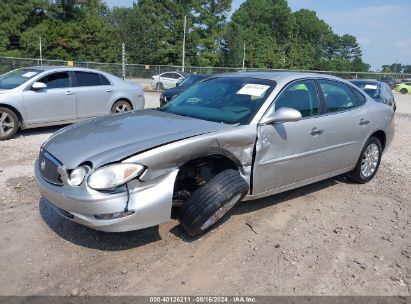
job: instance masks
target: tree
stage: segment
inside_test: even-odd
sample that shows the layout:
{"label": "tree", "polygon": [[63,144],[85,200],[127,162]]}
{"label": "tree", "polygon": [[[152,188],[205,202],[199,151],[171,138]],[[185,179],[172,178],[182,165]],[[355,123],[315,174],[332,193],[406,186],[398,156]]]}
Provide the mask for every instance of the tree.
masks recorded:
{"label": "tree", "polygon": [[[25,56],[38,57],[38,40],[41,35],[42,41],[43,56],[50,59],[71,60],[94,61],[108,62],[117,61],[120,53],[119,48],[116,53],[112,38],[113,33],[109,26],[104,22],[104,17],[103,13],[107,10],[106,6],[98,1],[88,1],[82,7],[80,12],[76,11],[76,16],[71,15],[73,19],[69,21],[59,18],[52,17],[55,13],[60,11],[61,7],[53,7],[50,11],[51,15],[44,19],[38,24],[28,29],[21,34],[20,41],[25,47],[22,52]],[[66,14],[67,19],[70,14]]]}
{"label": "tree", "polygon": [[303,9],[293,13],[295,20],[293,46],[294,59],[293,61],[296,66],[301,69],[315,69],[317,70],[326,69],[327,61],[330,60],[330,46],[334,38],[334,35],[329,25],[322,20],[318,18],[315,12],[305,9]]}
{"label": "tree", "polygon": [[198,50],[198,59],[197,64],[201,66],[213,66],[217,64],[221,55],[221,45],[222,43],[221,38],[226,22],[227,15],[231,7],[232,0],[193,0],[193,16],[194,14],[193,23],[194,31],[198,36],[197,46]]}
{"label": "tree", "polygon": [[283,67],[286,58],[284,58],[286,51],[285,47],[292,30],[293,22],[293,18],[289,7],[286,0],[246,0],[233,15],[230,23],[228,23],[223,40],[224,62],[233,66],[239,66],[241,61],[244,44],[246,47],[246,66],[269,68]]}
{"label": "tree", "polygon": [[[111,62],[121,60],[121,44],[126,43],[127,62],[135,63],[181,65],[184,25],[184,18],[187,17],[186,48],[186,65],[199,66],[223,66],[242,67],[245,46],[245,63],[247,67],[261,68],[318,69],[324,70],[367,71],[370,67],[363,62],[361,50],[354,35],[336,35],[327,23],[317,17],[314,11],[303,9],[292,13],[286,0],[246,0],[227,23],[227,16],[233,0],[137,0],[131,8],[107,7],[102,0],[1,0],[0,5],[0,56],[16,56],[39,57],[39,36],[42,37],[43,57],[53,59]],[[406,68],[397,66],[399,72]],[[391,65],[389,70],[396,70]]]}
{"label": "tree", "polygon": [[34,26],[46,18],[46,13],[50,6],[48,1],[38,0],[18,1],[8,0],[0,1],[0,54],[8,56],[22,56],[23,54],[22,50],[25,48],[25,44],[20,41],[21,34],[28,29]]}

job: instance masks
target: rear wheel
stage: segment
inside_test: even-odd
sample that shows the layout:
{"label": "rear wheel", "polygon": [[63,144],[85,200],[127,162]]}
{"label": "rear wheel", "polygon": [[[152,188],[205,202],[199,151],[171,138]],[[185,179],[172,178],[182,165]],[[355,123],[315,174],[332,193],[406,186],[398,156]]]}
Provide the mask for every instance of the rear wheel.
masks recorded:
{"label": "rear wheel", "polygon": [[187,232],[191,236],[196,236],[206,231],[217,223],[237,205],[247,193],[249,188],[247,183],[236,170],[229,169],[220,173],[215,176],[205,184],[196,190],[188,199],[183,206],[177,208],[176,213]]}
{"label": "rear wheel", "polygon": [[409,91],[405,88],[403,88],[399,91],[403,94],[407,94],[408,92]]}
{"label": "rear wheel", "polygon": [[11,138],[15,135],[18,130],[19,125],[19,121],[17,115],[11,110],[7,108],[1,107],[0,108],[0,140],[6,140]]}
{"label": "rear wheel", "polygon": [[380,164],[382,153],[382,147],[381,143],[379,139],[375,137],[371,137],[367,142],[362,151],[358,161],[354,170],[349,175],[351,179],[359,183],[365,183],[369,181],[374,177],[378,170]]}
{"label": "rear wheel", "polygon": [[112,107],[111,112],[112,114],[121,113],[127,112],[132,110],[132,106],[131,105],[128,101],[124,100],[120,100],[116,102],[115,102],[113,106]]}

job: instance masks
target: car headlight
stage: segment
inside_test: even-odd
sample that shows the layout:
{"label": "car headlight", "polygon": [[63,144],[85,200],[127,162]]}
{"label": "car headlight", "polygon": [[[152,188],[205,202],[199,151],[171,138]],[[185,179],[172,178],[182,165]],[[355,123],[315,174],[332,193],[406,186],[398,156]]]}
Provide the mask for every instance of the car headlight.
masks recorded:
{"label": "car headlight", "polygon": [[78,186],[83,182],[84,178],[88,171],[88,167],[87,169],[85,166],[81,166],[71,171],[71,172],[69,176],[69,184],[73,186]]}
{"label": "car headlight", "polygon": [[88,181],[88,185],[93,189],[98,190],[102,190],[111,189],[117,187],[126,183],[139,175],[144,170],[144,166],[139,164],[127,163],[117,163],[119,164],[110,165],[97,170],[89,176]]}

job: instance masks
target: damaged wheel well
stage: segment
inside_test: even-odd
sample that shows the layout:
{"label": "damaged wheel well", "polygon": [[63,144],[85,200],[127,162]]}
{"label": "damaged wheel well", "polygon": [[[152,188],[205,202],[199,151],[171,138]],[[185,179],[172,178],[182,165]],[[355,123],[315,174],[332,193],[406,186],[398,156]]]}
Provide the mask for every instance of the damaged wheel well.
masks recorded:
{"label": "damaged wheel well", "polygon": [[191,160],[181,166],[175,181],[173,197],[173,206],[181,206],[189,197],[194,191],[203,185],[219,173],[225,170],[230,169],[239,170],[238,166],[234,161],[227,157],[222,155],[211,155]]}

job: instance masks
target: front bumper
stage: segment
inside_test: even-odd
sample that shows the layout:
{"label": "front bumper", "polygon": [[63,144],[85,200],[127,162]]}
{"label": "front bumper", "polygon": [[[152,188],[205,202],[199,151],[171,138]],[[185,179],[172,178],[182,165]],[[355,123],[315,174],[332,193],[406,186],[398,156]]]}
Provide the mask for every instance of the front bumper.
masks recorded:
{"label": "front bumper", "polygon": [[[177,169],[148,182],[140,183],[137,187],[129,189],[129,198],[127,191],[116,193],[105,193],[91,190],[85,191],[84,188],[67,186],[58,186],[51,184],[44,180],[40,173],[38,159],[35,165],[35,175],[38,187],[41,194],[50,204],[57,208],[60,214],[78,223],[94,229],[109,232],[120,232],[136,230],[158,225],[167,221],[171,218],[172,198],[175,178],[177,174]],[[96,219],[95,215],[119,213],[124,211],[127,203],[128,199],[128,210],[135,213],[116,219]]]}

